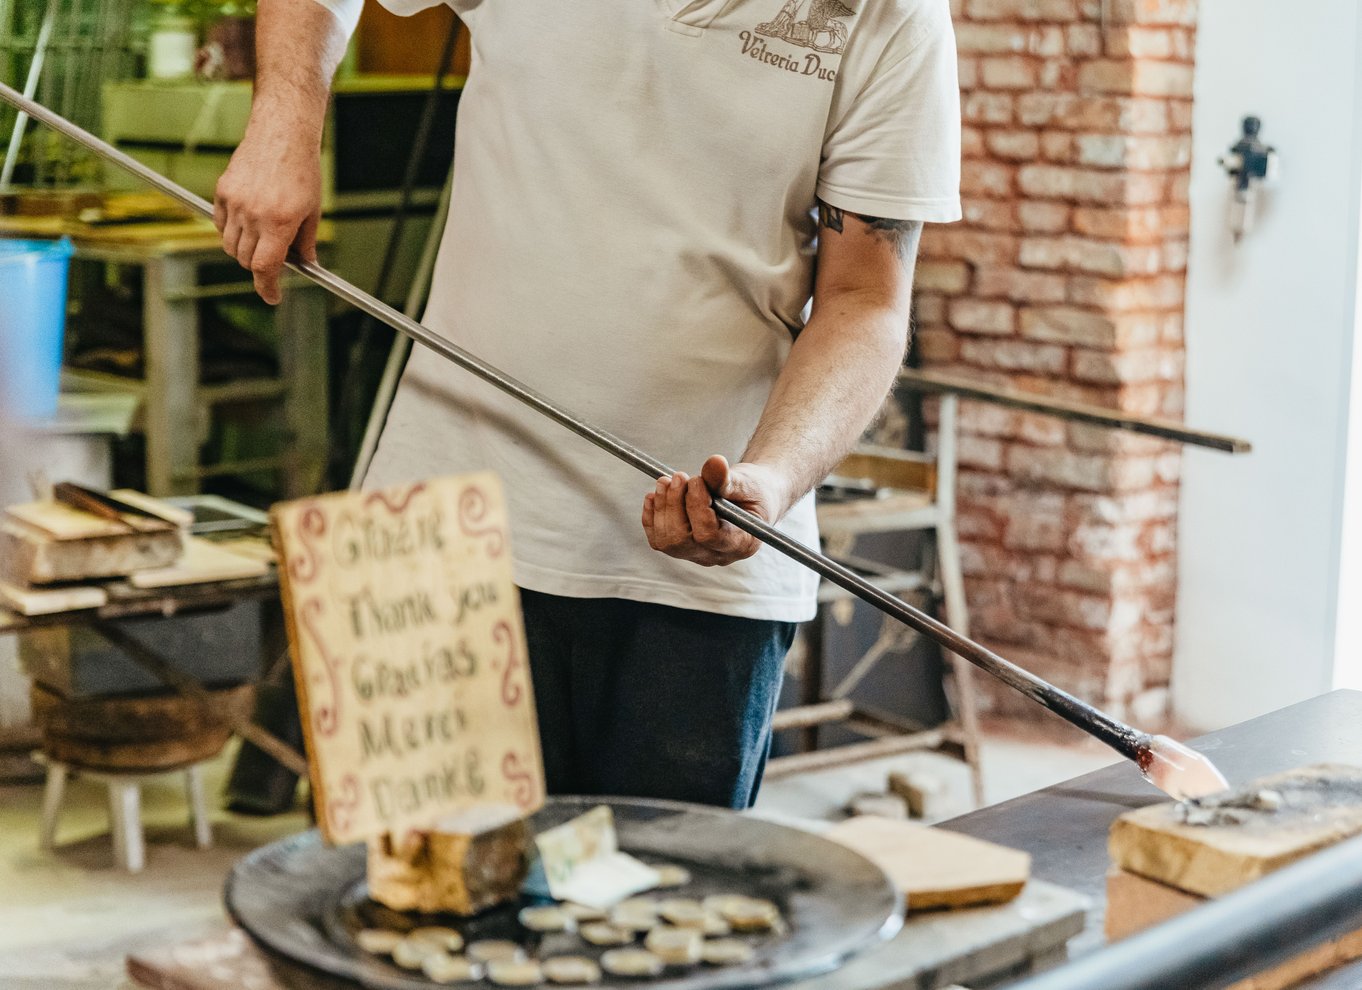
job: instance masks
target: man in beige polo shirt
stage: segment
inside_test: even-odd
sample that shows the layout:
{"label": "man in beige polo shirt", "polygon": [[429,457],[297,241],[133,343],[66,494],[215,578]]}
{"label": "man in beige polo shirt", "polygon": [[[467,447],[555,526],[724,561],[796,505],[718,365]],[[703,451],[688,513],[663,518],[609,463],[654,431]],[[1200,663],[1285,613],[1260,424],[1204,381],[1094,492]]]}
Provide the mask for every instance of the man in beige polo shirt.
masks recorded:
{"label": "man in beige polo shirt", "polygon": [[[642,487],[632,470],[421,349],[412,354],[367,482],[371,486],[489,467],[506,482],[550,789],[559,792],[674,797],[743,808],[756,798],[785,656],[797,623],[814,616],[816,576],[715,517],[710,493],[733,499],[811,546],[817,540],[811,491],[853,443],[883,400],[904,355],[920,224],[958,219],[959,122],[954,43],[946,0],[450,0],[472,34],[472,69],[459,106],[453,202],[423,323],[629,441],[691,471]],[[279,269],[289,248],[312,254],[320,186],[318,151],[330,79],[363,0],[259,0],[257,93],[247,134],[217,189],[217,218],[226,249],[254,272],[261,296],[277,301]],[[430,0],[385,0],[399,14],[431,6]]]}

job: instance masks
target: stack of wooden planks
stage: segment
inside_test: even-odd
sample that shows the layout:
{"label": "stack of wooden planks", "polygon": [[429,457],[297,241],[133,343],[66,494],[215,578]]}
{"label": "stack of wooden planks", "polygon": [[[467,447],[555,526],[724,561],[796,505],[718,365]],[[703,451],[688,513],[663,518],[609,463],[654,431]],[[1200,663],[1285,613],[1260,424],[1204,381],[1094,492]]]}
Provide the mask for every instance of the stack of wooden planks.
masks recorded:
{"label": "stack of wooden planks", "polygon": [[9,506],[0,517],[0,603],[27,616],[101,607],[107,600],[106,591],[95,582],[124,578],[135,588],[151,588],[258,577],[268,572],[269,561],[259,555],[250,556],[188,534],[193,514],[172,504],[129,490],[118,490],[109,494],[140,512],[98,514],[67,502],[50,499]]}

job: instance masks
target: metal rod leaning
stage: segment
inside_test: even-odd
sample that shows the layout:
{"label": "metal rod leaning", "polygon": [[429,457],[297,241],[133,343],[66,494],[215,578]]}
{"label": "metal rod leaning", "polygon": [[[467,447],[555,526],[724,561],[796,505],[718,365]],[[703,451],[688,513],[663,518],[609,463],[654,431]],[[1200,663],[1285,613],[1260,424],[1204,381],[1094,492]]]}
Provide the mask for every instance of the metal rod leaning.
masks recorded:
{"label": "metal rod leaning", "polygon": [[[811,548],[727,500],[714,499],[715,514],[896,619],[913,628],[1007,684],[1145,768],[1153,737],[1124,723],[1016,665]],[[360,309],[654,479],[674,473],[669,466],[620,438],[589,423],[525,385],[315,263],[292,256],[288,267]],[[204,217],[213,217],[213,205],[1,82],[0,97],[40,122],[122,168]]]}

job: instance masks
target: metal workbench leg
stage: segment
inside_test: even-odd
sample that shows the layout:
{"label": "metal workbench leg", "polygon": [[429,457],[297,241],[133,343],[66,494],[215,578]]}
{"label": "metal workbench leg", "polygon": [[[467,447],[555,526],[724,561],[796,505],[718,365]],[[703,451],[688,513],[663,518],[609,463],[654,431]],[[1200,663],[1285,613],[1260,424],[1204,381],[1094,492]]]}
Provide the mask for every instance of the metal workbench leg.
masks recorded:
{"label": "metal workbench leg", "polygon": [[[938,435],[938,501],[940,512],[936,529],[937,553],[947,625],[962,635],[969,636],[969,622],[960,550],[955,523],[958,411],[958,399],[953,395],[945,395],[941,401]],[[974,800],[979,807],[984,803],[983,781],[979,749],[980,738],[974,670],[969,662],[953,654],[948,654],[951,661],[955,693],[954,703],[962,737],[965,762],[970,766]]]}
{"label": "metal workbench leg", "polygon": [[199,424],[196,396],[199,380],[199,351],[197,302],[187,294],[196,286],[197,265],[194,261],[173,256],[149,257],[144,264],[144,349],[146,472],[148,493],[157,496],[192,494],[198,492]]}
{"label": "metal workbench leg", "polygon": [[299,281],[292,284],[285,290],[276,315],[278,331],[281,372],[285,382],[284,415],[289,442],[284,481],[285,491],[290,498],[314,494],[326,487],[324,476],[329,454],[328,361],[328,331],[326,317],[327,294],[316,286]]}

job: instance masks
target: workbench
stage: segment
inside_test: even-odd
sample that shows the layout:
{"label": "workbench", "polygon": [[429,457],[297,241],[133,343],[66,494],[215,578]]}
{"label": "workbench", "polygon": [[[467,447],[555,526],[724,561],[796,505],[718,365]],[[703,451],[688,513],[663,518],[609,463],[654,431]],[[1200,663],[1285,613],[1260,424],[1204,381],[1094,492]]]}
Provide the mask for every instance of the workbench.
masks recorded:
{"label": "workbench", "polygon": [[[1083,931],[1068,944],[1071,958],[1094,952],[1105,944],[1103,930],[1108,828],[1125,811],[1167,799],[1142,780],[1133,764],[1121,763],[950,821],[941,826],[1031,853],[1032,875],[1089,896],[1092,904]],[[1306,765],[1329,762],[1355,764],[1362,760],[1362,692],[1339,690],[1198,738],[1192,745],[1211,758],[1233,784]],[[1362,983],[1361,960],[1300,984],[1302,990],[1356,990]]]}
{"label": "workbench", "polygon": [[[1132,764],[1122,763],[950,821],[944,827],[1027,851],[1033,856],[1033,885],[1013,907],[1020,916],[1032,910],[1051,911],[1056,924],[1065,916],[1061,887],[1087,896],[1090,908],[1079,921],[1082,930],[1068,943],[1070,959],[1093,952],[1103,947],[1104,880],[1108,865],[1106,843],[1110,822],[1128,809],[1166,800],[1143,780]],[[1211,756],[1234,783],[1277,771],[1319,762],[1356,762],[1362,750],[1362,691],[1337,691],[1195,740],[1196,747]],[[869,950],[836,972],[793,985],[800,990],[899,990],[916,987],[923,972],[920,941],[913,952],[911,927],[884,946]],[[132,970],[150,985],[170,990],[196,990],[211,983],[186,984],[157,972],[173,949],[142,952]],[[1355,990],[1362,982],[1362,961],[1301,984],[1303,990]],[[937,943],[959,936],[977,922],[963,912],[953,915],[926,915]],[[338,984],[308,980],[300,983],[275,983],[274,987],[322,987],[341,990]],[[1061,964],[1063,955],[1051,953],[1040,963]],[[979,987],[1008,985],[980,981],[969,985]],[[1019,925],[1017,942],[1025,941],[1025,933]],[[255,950],[242,947],[255,960]]]}
{"label": "workbench", "polygon": [[[115,620],[137,617],[166,616],[220,608],[246,601],[271,600],[278,597],[278,580],[274,568],[260,577],[158,588],[138,589],[125,580],[99,582],[109,600],[99,607],[28,616],[0,606],[0,634],[15,633],[50,626],[85,626],[98,632],[142,668],[175,691],[204,705],[213,704],[203,684],[177,667],[173,659],[162,656],[119,628]],[[306,775],[306,759],[291,746],[244,718],[233,726],[238,735],[262,749],[289,768]]]}

